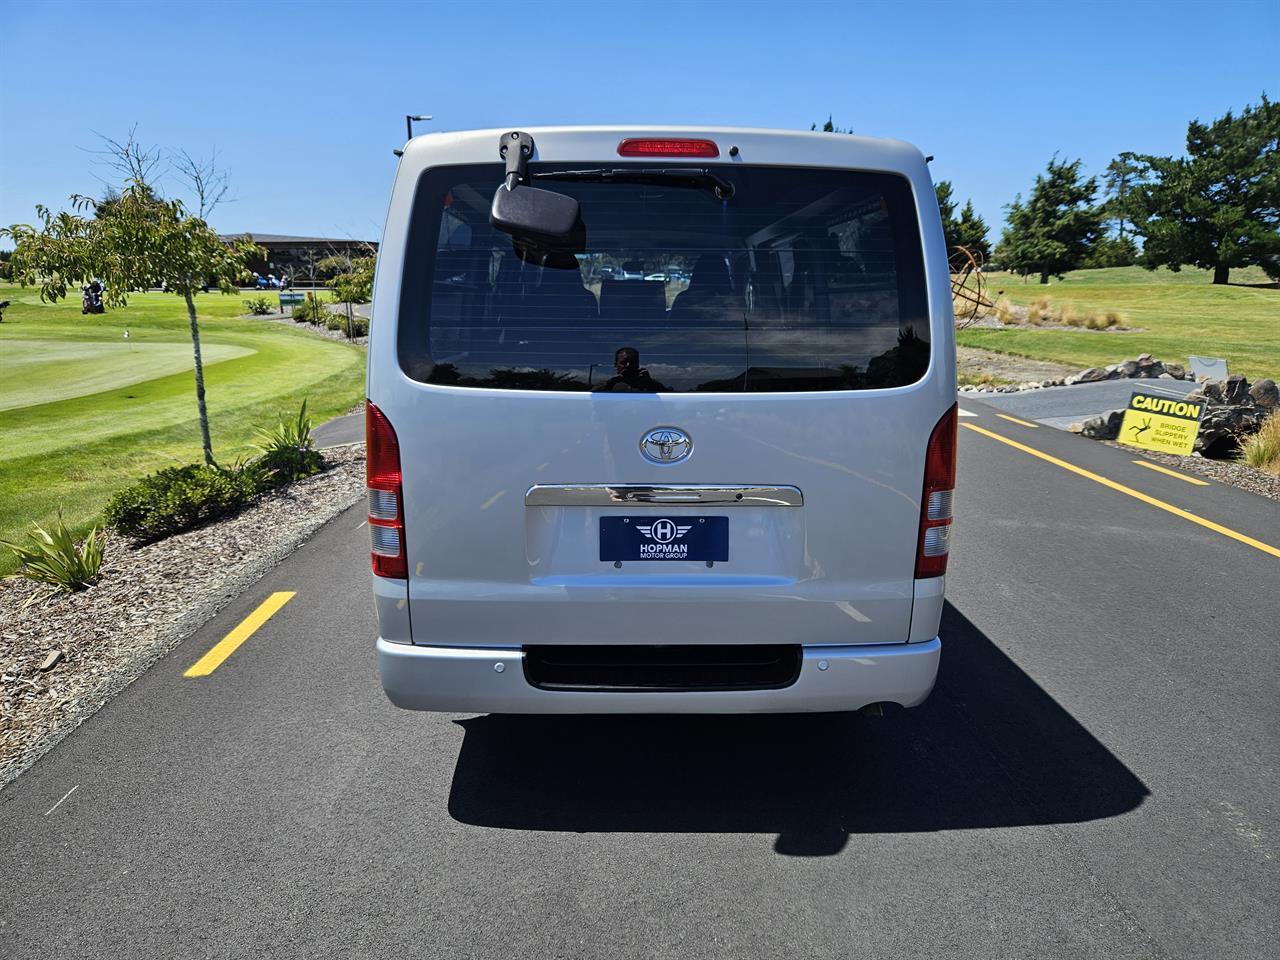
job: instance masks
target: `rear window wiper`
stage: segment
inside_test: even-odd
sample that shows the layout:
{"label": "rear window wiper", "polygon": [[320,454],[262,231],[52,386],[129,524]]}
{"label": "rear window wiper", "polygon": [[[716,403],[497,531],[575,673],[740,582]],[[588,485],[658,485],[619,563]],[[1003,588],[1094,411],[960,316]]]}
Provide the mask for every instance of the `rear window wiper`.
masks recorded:
{"label": "rear window wiper", "polygon": [[735,188],[731,181],[707,169],[691,168],[665,168],[661,169],[637,168],[599,168],[531,173],[531,179],[589,182],[664,185],[711,191],[718,199],[727,200],[734,196]]}

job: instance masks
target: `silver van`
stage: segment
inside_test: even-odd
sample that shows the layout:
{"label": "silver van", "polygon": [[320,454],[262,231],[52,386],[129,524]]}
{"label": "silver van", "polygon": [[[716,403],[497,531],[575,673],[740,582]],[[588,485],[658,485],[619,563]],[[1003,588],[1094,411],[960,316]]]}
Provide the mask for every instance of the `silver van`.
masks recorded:
{"label": "silver van", "polygon": [[910,144],[845,135],[724,128],[548,127],[432,134],[410,140],[399,163],[378,262],[369,354],[367,419],[369,512],[380,676],[390,701],[409,709],[501,713],[702,713],[847,711],[882,702],[913,706],[925,700],[935,680],[955,474],[956,396],[953,319],[944,237],[925,158]]}

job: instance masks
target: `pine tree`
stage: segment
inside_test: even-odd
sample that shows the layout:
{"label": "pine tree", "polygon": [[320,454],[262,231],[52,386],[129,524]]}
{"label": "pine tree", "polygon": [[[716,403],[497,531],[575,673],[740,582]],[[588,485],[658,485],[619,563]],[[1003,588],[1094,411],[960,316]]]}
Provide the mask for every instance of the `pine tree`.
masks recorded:
{"label": "pine tree", "polygon": [[956,225],[956,244],[965,248],[981,263],[991,258],[991,247],[987,238],[989,229],[982,217],[976,214],[971,201],[966,201]]}
{"label": "pine tree", "polygon": [[958,244],[957,229],[958,225],[955,219],[956,203],[953,198],[953,187],[950,181],[943,180],[935,184],[935,191],[943,227],[945,245],[949,255],[954,246]]}
{"label": "pine tree", "polygon": [[1280,279],[1280,105],[1262,95],[1259,106],[1246,106],[1237,117],[1230,112],[1207,125],[1194,120],[1188,125],[1186,158],[1125,154],[1121,157],[1140,166],[1143,179],[1130,191],[1126,208],[1144,242],[1142,261],[1150,270],[1163,265],[1177,272],[1183,264],[1214,270],[1213,284],[1227,284],[1230,269],[1257,264],[1273,279]]}
{"label": "pine tree", "polygon": [[1142,172],[1142,166],[1125,153],[1109,163],[1104,173],[1104,189],[1106,212],[1116,223],[1117,238],[1121,240],[1125,237],[1130,193],[1139,180]]}
{"label": "pine tree", "polygon": [[1045,173],[1037,175],[1030,198],[1024,203],[1020,193],[1008,207],[1008,221],[995,256],[1006,268],[1022,275],[1038,274],[1042,284],[1047,284],[1050,276],[1061,276],[1066,272],[1081,266],[1101,233],[1103,213],[1094,203],[1097,187],[1096,179],[1081,180],[1081,161],[1058,161],[1056,154],[1049,162]]}

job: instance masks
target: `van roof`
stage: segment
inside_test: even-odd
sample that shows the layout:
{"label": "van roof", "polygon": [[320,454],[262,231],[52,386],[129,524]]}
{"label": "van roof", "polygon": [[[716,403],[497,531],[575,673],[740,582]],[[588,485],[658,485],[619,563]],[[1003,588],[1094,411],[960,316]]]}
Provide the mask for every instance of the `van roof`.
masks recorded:
{"label": "van roof", "polygon": [[[602,125],[512,126],[475,130],[426,132],[415,137],[406,145],[403,159],[423,165],[475,162],[491,157],[497,163],[497,146],[501,135],[519,129],[533,135],[536,147],[534,160],[575,162],[587,156],[616,155],[617,142],[625,138],[695,137],[714,140],[720,148],[719,158],[652,158],[656,163],[673,164],[692,162],[697,164],[745,162],[755,164],[798,166],[847,166],[900,172],[906,174],[918,173],[925,166],[925,158],[916,146],[901,140],[836,133],[723,126],[610,124]],[[729,155],[731,145],[740,148],[736,158]]]}

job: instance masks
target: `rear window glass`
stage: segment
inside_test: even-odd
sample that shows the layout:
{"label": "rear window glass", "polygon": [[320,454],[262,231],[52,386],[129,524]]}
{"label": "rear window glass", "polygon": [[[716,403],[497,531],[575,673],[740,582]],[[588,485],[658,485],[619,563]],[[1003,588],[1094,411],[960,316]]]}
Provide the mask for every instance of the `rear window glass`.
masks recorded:
{"label": "rear window glass", "polygon": [[[403,280],[398,345],[401,366],[410,377],[424,382],[467,387],[609,392],[796,391],[865,389],[908,385],[922,378],[929,361],[927,302],[916,214],[908,182],[897,175],[820,169],[734,166],[708,168],[732,185],[732,197],[720,200],[712,189],[666,183],[588,182],[540,178],[534,185],[577,198],[587,234],[583,253],[530,263],[516,254],[510,237],[490,228],[487,213],[504,169],[497,163],[433,168],[423,175],[416,194]],[[601,164],[530,165],[531,174],[601,169]],[[652,170],[661,164],[609,165],[610,170]]]}

